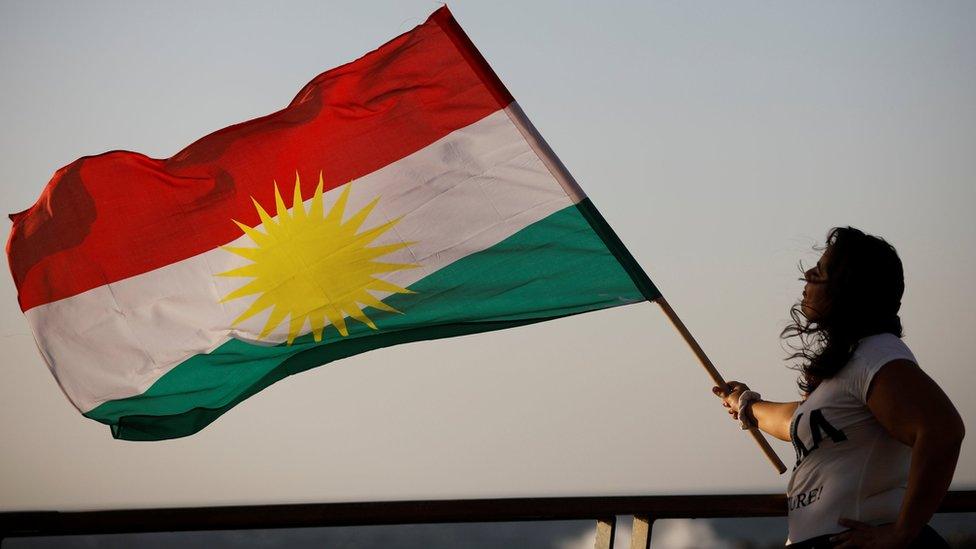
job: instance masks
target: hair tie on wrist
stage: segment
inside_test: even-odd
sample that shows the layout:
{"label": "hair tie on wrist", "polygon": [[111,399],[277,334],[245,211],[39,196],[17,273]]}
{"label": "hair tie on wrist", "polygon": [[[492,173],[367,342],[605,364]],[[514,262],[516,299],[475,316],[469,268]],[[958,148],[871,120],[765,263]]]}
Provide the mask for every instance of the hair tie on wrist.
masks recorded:
{"label": "hair tie on wrist", "polygon": [[747,390],[740,394],[738,401],[738,416],[740,423],[741,430],[749,430],[757,427],[756,423],[751,413],[750,407],[752,403],[761,400],[761,395],[755,391]]}

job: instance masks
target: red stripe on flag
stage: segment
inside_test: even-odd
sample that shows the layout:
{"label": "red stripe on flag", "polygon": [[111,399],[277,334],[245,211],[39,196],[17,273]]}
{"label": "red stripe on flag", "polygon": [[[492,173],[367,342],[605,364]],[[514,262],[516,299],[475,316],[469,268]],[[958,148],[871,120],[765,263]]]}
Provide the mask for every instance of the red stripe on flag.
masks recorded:
{"label": "red stripe on flag", "polygon": [[274,205],[272,180],[277,180],[284,193],[290,193],[296,172],[302,176],[303,197],[312,194],[321,170],[327,189],[347,183],[421,149],[457,129],[470,125],[510,103],[512,98],[444,6],[420,26],[355,61],[323,73],[306,85],[288,107],[276,113],[213,132],[168,159],[153,159],[134,152],[118,151],[82,158],[56,172],[33,207],[16,215],[6,250],[23,311],[194,256],[237,238],[240,234],[232,219],[254,226],[260,221],[249,198],[254,197],[270,212]]}
{"label": "red stripe on flag", "polygon": [[512,103],[514,99],[490,66],[445,6],[433,13],[429,19],[436,22],[450,38],[461,54],[467,60],[471,67],[500,104],[505,105]]}

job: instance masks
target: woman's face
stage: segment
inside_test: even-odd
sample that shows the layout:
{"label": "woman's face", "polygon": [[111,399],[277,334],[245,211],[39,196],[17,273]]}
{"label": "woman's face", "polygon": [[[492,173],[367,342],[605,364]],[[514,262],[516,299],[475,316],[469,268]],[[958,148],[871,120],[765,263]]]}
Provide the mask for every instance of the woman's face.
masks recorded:
{"label": "woman's face", "polygon": [[818,321],[826,311],[829,303],[826,293],[827,265],[830,250],[826,249],[815,266],[805,271],[804,276],[806,283],[802,295],[801,308],[804,315],[811,321]]}

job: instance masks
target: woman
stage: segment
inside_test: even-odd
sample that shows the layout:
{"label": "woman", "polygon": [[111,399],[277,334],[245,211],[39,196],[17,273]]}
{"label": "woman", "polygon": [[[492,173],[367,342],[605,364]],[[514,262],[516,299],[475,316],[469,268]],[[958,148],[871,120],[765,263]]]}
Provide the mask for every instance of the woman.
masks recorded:
{"label": "woman", "polygon": [[801,302],[791,308],[792,321],[781,334],[795,352],[789,359],[799,359],[799,386],[804,399],[796,402],[767,402],[735,380],[713,390],[734,418],[794,444],[797,458],[789,484],[789,545],[794,548],[848,547],[948,547],[927,524],[950,486],[964,432],[962,420],[943,390],[919,368],[914,356],[901,339],[902,330],[898,312],[904,287],[902,265],[893,247],[883,240],[849,227],[831,229],[818,264],[804,273],[806,283]]}

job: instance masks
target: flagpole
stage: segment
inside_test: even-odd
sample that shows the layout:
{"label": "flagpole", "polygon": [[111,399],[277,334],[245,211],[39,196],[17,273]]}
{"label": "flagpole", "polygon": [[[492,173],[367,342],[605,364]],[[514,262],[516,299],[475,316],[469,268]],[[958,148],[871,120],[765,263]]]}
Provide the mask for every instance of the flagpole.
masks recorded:
{"label": "flagpole", "polygon": [[[665,314],[689,346],[715,384],[721,387],[725,387],[725,381],[692,335],[662,295],[654,301],[660,305]],[[774,451],[758,428],[753,428],[748,430],[767,458],[781,475],[786,471],[786,467]]]}
{"label": "flagpole", "polygon": [[[579,202],[586,197],[575,180],[517,103],[513,101],[503,109],[519,131],[569,197],[575,202]],[[724,386],[725,382],[683,323],[661,295],[655,300],[661,307],[696,355],[716,385]],[[749,431],[768,459],[781,474],[787,469],[758,429],[750,429]],[[612,239],[616,241],[625,254],[630,255],[615,234],[611,234]],[[639,271],[639,265],[631,258]],[[606,235],[600,235],[606,242]],[[606,226],[610,233],[613,231]]]}

